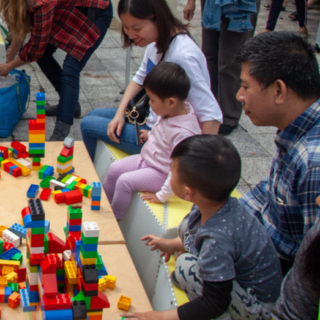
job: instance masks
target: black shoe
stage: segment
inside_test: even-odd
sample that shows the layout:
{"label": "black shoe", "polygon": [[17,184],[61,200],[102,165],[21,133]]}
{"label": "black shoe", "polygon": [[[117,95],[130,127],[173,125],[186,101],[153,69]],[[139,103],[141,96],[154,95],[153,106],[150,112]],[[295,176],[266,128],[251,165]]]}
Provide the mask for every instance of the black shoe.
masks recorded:
{"label": "black shoe", "polygon": [[224,124],[221,124],[219,130],[219,134],[222,135],[229,135],[232,131],[238,127],[238,125],[233,126]]}
{"label": "black shoe", "polygon": [[57,120],[55,126],[53,133],[49,140],[50,141],[64,141],[65,139],[69,134],[71,127],[71,125],[67,123]]}
{"label": "black shoe", "polygon": [[[58,106],[60,105],[54,105],[52,106],[50,105],[46,107],[46,116],[56,116],[57,114]],[[80,118],[81,116],[81,107],[79,103],[78,103],[74,116],[76,118]]]}

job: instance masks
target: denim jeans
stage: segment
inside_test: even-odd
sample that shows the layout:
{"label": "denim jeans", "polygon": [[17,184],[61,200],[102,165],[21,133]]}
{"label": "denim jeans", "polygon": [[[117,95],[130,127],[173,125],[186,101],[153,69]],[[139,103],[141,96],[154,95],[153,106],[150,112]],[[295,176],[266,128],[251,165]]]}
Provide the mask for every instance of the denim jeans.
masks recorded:
{"label": "denim jeans", "polygon": [[[97,141],[98,139],[103,141],[121,150],[130,154],[136,154],[140,153],[142,146],[138,146],[136,141],[135,126],[127,122],[125,124],[122,130],[121,134],[119,138],[120,144],[111,141],[107,135],[108,125],[113,118],[118,108],[105,108],[103,109],[96,109],[88,113],[88,115],[81,121],[80,126],[83,139],[85,145],[93,162]],[[139,126],[139,130],[151,130],[147,125]]]}
{"label": "denim jeans", "polygon": [[80,86],[79,81],[80,77],[80,73],[91,56],[101,43],[111,23],[113,15],[112,3],[110,2],[109,6],[103,10],[98,11],[95,18],[96,18],[94,23],[100,31],[100,37],[91,48],[90,47],[80,62],[67,53],[62,69],[55,59],[52,57],[57,48],[50,44],[49,43],[44,54],[37,62],[41,69],[60,96],[59,104],[57,116],[57,120],[70,124],[73,124],[74,114],[78,103]]}

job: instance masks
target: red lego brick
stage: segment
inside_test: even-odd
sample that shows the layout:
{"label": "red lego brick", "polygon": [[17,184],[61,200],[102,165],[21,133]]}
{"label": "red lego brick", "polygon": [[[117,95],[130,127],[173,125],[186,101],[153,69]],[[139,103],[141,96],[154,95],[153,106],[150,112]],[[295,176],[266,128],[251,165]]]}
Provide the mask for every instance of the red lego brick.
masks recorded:
{"label": "red lego brick", "polygon": [[4,287],[0,287],[0,303],[4,303],[5,301],[5,288]]}
{"label": "red lego brick", "polygon": [[45,130],[45,123],[39,123],[35,120],[29,120],[29,130]]}
{"label": "red lego brick", "polygon": [[98,296],[92,297],[91,296],[91,300],[90,309],[94,309],[94,310],[98,309],[109,308],[110,306],[110,304],[105,294],[101,292],[98,292]]}
{"label": "red lego brick", "polygon": [[20,269],[19,269],[15,271],[18,275],[18,283],[23,282],[27,281],[26,280],[26,268],[22,268]]}
{"label": "red lego brick", "polygon": [[26,215],[31,214],[31,210],[29,206],[28,207],[24,207],[26,208],[22,209],[21,213],[23,219]]}
{"label": "red lego brick", "polygon": [[66,158],[71,156],[72,154],[73,156],[74,147],[69,148],[65,147],[64,146],[60,153],[61,156],[66,157]]}
{"label": "red lego brick", "polygon": [[67,221],[70,226],[81,225],[82,221],[82,219],[70,219],[68,215]]}
{"label": "red lego brick", "polygon": [[47,274],[56,273],[56,260],[54,255],[47,255],[45,259],[42,260],[40,265],[41,265],[42,274]]}
{"label": "red lego brick", "polygon": [[4,160],[8,158],[8,148],[6,147],[0,146],[0,153],[4,155],[2,157]]}
{"label": "red lego brick", "polygon": [[18,141],[15,141],[11,142],[11,147],[16,150],[19,152],[17,153],[24,152],[26,151],[26,146],[25,146]]}
{"label": "red lego brick", "polygon": [[5,252],[10,249],[14,247],[14,244],[6,242],[3,242],[3,252]]}
{"label": "red lego brick", "polygon": [[65,193],[65,201],[67,205],[69,205],[81,202],[83,201],[83,196],[79,190],[75,190]]}
{"label": "red lego brick", "polygon": [[39,265],[44,258],[45,257],[44,254],[30,254],[29,256],[30,264],[33,265]]}
{"label": "red lego brick", "polygon": [[49,198],[51,194],[52,190],[49,188],[44,188],[41,193],[39,197],[42,201],[43,200],[47,201]]}
{"label": "red lego brick", "polygon": [[67,192],[65,193],[59,193],[54,196],[54,199],[55,203],[59,204],[61,203],[65,203],[66,195],[66,193],[69,193]]}
{"label": "red lego brick", "polygon": [[12,174],[12,176],[16,177],[16,178],[22,175],[22,172],[20,167],[16,167],[18,168],[13,169]]}
{"label": "red lego brick", "polygon": [[8,162],[4,164],[4,171],[10,174],[10,167],[13,166],[14,166],[14,164],[10,162]]}
{"label": "red lego brick", "polygon": [[32,165],[35,166],[40,166],[41,164],[41,162],[34,162],[33,160]]}
{"label": "red lego brick", "polygon": [[30,234],[30,236],[28,232],[30,242],[30,246],[33,247],[44,247],[44,234]]}
{"label": "red lego brick", "polygon": [[82,286],[85,291],[99,290],[98,289],[98,283],[91,284],[85,283],[84,279],[83,278],[83,277],[80,278],[81,284]]}
{"label": "red lego brick", "polygon": [[23,151],[22,153],[21,151],[20,157],[25,159],[25,158],[29,157],[29,153],[27,151]]}
{"label": "red lego brick", "polygon": [[47,235],[48,239],[48,253],[63,253],[63,252],[66,248],[65,243],[59,238],[55,235],[49,232]]}
{"label": "red lego brick", "polygon": [[87,180],[82,178],[79,182],[83,184],[87,184]]}
{"label": "red lego brick", "polygon": [[57,283],[56,274],[54,273],[50,274],[42,274],[42,285],[45,297],[46,296],[50,296],[58,294]]}
{"label": "red lego brick", "polygon": [[44,310],[57,310],[70,309],[72,306],[72,302],[69,294],[67,293],[63,294],[58,294],[54,296],[43,296],[42,302],[43,301]]}

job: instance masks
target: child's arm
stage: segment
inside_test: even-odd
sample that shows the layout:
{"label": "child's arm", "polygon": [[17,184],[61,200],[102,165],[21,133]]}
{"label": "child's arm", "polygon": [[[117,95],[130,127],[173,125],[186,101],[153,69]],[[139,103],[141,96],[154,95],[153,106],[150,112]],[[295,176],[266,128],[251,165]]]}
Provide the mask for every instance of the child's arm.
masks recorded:
{"label": "child's arm", "polygon": [[123,313],[119,315],[122,317],[124,317],[124,319],[141,320],[180,320],[178,315],[177,313],[177,309],[171,309],[169,310],[159,312],[155,311],[154,311],[142,313]]}
{"label": "child's arm", "polygon": [[149,135],[150,131],[148,130],[140,130],[140,139],[141,143],[143,143],[148,140]]}
{"label": "child's arm", "polygon": [[146,241],[145,245],[150,246],[151,246],[151,251],[158,250],[162,251],[161,252],[161,256],[165,256],[165,262],[169,261],[170,255],[171,255],[178,251],[183,251],[184,249],[183,243],[181,238],[179,237],[174,238],[176,239],[167,239],[158,237],[154,235],[147,235],[141,238],[142,241]]}

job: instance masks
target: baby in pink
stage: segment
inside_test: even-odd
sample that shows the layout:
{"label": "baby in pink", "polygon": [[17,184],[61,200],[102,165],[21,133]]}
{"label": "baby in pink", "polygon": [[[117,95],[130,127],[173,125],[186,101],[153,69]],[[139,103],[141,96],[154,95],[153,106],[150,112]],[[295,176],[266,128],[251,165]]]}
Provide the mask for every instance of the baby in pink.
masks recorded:
{"label": "baby in pink", "polygon": [[144,82],[144,86],[150,99],[150,105],[154,113],[160,117],[151,130],[140,130],[140,138],[142,142],[146,141],[139,155],[133,155],[115,162],[109,167],[103,186],[112,208],[115,215],[118,220],[122,219],[130,203],[131,199],[132,193],[136,191],[144,191],[149,193],[144,198],[153,202],[165,202],[173,195],[170,184],[170,180],[171,152],[177,144],[186,138],[195,135],[201,134],[201,129],[192,107],[189,103],[185,102],[190,88],[190,81],[184,70],[178,65],[174,63],[164,62],[155,66],[148,74]]}

